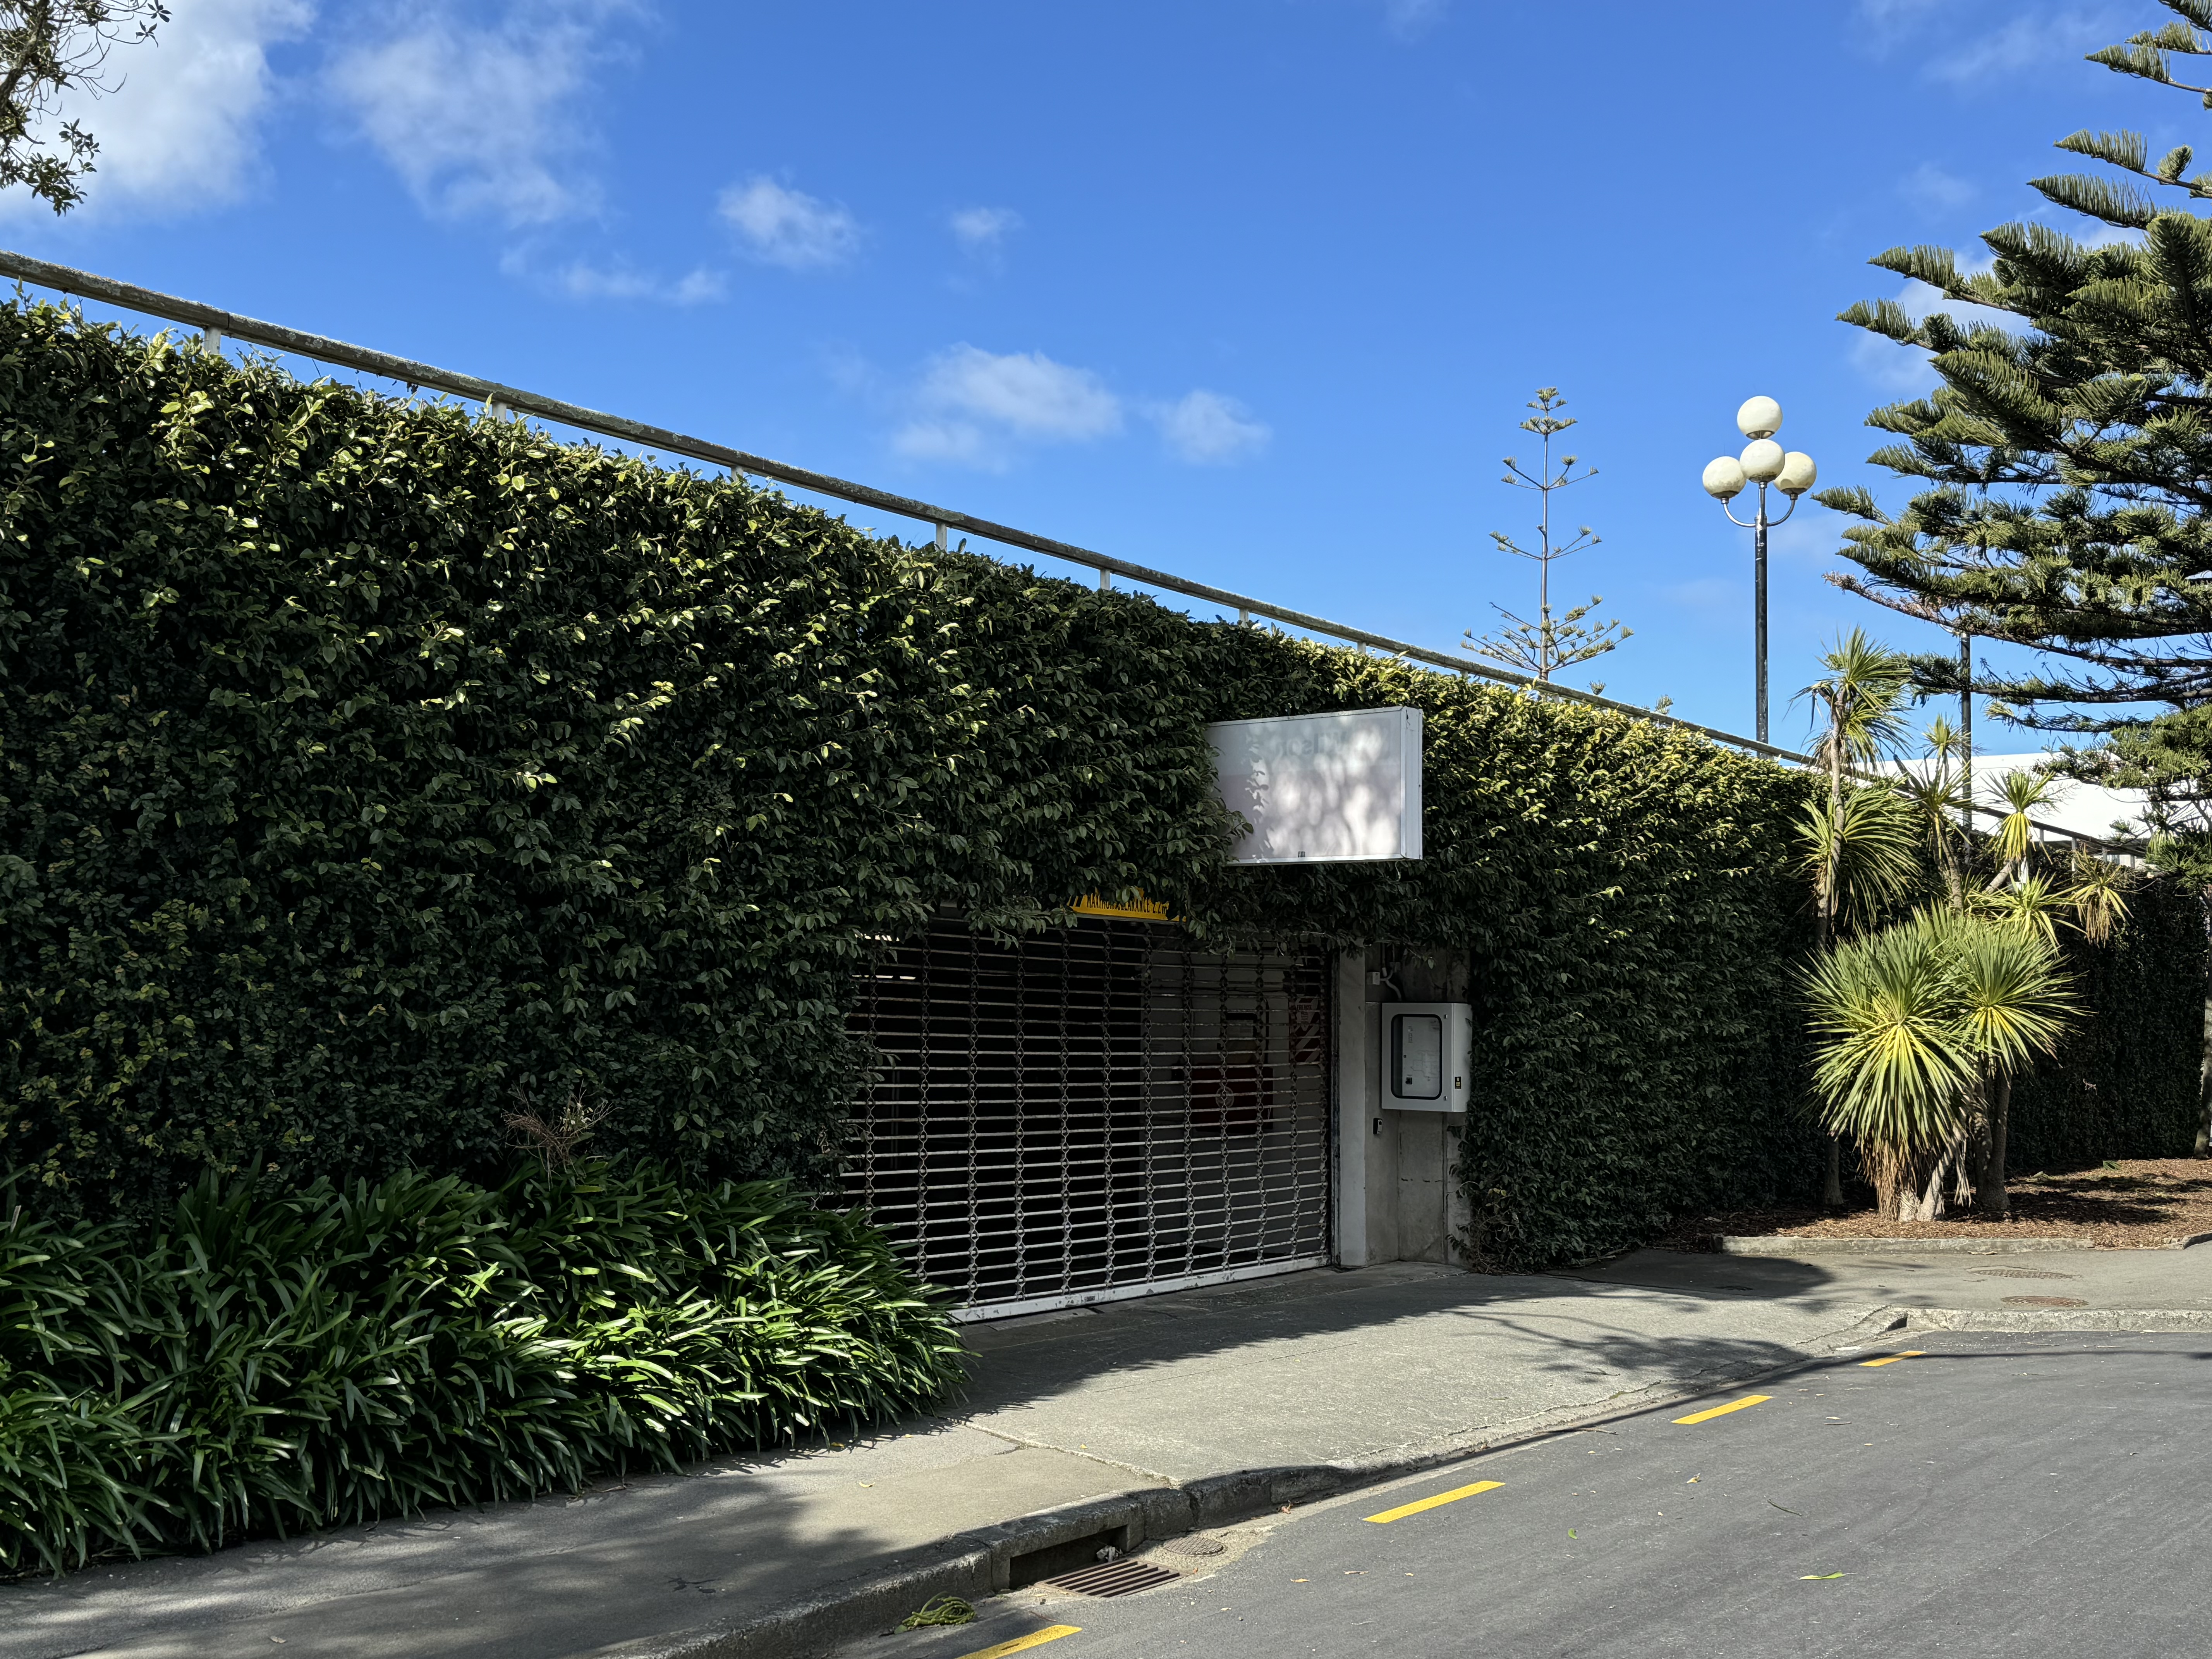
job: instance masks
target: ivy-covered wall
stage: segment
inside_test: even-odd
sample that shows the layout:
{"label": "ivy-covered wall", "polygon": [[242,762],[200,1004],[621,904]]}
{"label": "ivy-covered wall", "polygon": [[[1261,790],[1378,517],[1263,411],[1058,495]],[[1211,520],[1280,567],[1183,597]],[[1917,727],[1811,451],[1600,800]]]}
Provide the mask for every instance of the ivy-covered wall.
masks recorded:
{"label": "ivy-covered wall", "polygon": [[[740,483],[672,471],[448,408],[406,404],[97,327],[36,305],[0,312],[0,1162],[41,1207],[129,1215],[159,1206],[203,1169],[268,1169],[291,1179],[498,1164],[517,1098],[556,1105],[576,1085],[613,1109],[595,1149],[659,1158],[696,1176],[825,1172],[856,1065],[842,1023],[855,963],[945,906],[1001,931],[1051,926],[1073,896],[1142,888],[1208,937],[1448,945],[1473,956],[1484,1098],[1464,1151],[1486,1256],[1515,1265],[1578,1258],[1634,1242],[1675,1211],[1805,1193],[1818,1165],[1796,1111],[1800,1040],[1789,979],[1806,929],[1784,846],[1801,778],[1662,727],[1231,626],[978,558],[904,547]],[[1201,727],[1207,720],[1399,702],[1427,710],[1426,859],[1419,865],[1231,870]]]}
{"label": "ivy-covered wall", "polygon": [[2108,1158],[2188,1156],[2200,1121],[2198,1098],[2206,941],[2203,899],[2182,883],[2159,878],[2130,894],[2130,922],[2105,947],[2090,946],[2072,934],[2063,939],[2068,963],[2088,1013],[2060,1052],[2015,1082],[2008,1124],[2008,1165],[2016,1174],[2080,1168]]}

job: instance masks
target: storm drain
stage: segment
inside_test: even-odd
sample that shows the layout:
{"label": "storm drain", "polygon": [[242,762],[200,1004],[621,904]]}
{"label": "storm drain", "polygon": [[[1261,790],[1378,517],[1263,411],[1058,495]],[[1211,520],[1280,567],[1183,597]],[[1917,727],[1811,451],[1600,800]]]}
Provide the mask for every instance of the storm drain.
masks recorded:
{"label": "storm drain", "polygon": [[2065,1273],[2043,1269],[2013,1267],[2001,1267],[1972,1270],[1979,1276],[2025,1279],[2070,1279],[2079,1276]]}
{"label": "storm drain", "polygon": [[2087,1306],[2086,1301],[2081,1298],[2047,1295],[2025,1295],[2002,1297],[2003,1303],[2008,1305],[2052,1308],[2074,1308]]}
{"label": "storm drain", "polygon": [[1189,1534],[1167,1540],[1158,1547],[1164,1553],[1197,1558],[1211,1557],[1225,1553],[1225,1546],[1217,1540],[1200,1534]]}
{"label": "storm drain", "polygon": [[1056,1588],[1101,1599],[1129,1595],[1179,1579],[1180,1573],[1150,1563],[1125,1558],[1052,1577],[1045,1582]]}

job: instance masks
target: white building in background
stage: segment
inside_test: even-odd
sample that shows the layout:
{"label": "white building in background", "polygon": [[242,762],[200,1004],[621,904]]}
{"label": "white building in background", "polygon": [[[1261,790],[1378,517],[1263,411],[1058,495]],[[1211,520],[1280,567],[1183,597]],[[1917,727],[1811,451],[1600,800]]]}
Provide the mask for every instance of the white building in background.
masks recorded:
{"label": "white building in background", "polygon": [[[2139,839],[2147,799],[2143,791],[2113,789],[2063,779],[2055,781],[2045,802],[2030,815],[2036,822],[2080,835],[2100,838]],[[2002,813],[2007,810],[2002,782],[2009,773],[2037,771],[2056,757],[2050,751],[2007,754],[1975,753],[1972,763],[1973,796],[1977,803]],[[1893,764],[1886,769],[1924,775],[1933,762],[1917,760]],[[1995,818],[1980,815],[1981,828],[1992,828]],[[2120,823],[2130,826],[2126,830],[2115,830]]]}

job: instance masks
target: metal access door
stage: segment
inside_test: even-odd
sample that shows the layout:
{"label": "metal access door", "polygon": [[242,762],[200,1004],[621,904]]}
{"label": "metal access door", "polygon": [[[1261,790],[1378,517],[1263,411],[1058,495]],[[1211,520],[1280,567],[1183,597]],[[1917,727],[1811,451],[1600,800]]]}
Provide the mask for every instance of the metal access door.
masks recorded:
{"label": "metal access door", "polygon": [[855,1109],[845,1193],[907,1245],[922,1278],[954,1291],[970,1321],[1319,1266],[1328,1260],[1329,977],[1322,957],[1190,952],[1164,927],[1086,920],[1059,933],[1002,946],[950,924],[887,952],[863,973],[852,1027],[878,1051],[875,1076]]}

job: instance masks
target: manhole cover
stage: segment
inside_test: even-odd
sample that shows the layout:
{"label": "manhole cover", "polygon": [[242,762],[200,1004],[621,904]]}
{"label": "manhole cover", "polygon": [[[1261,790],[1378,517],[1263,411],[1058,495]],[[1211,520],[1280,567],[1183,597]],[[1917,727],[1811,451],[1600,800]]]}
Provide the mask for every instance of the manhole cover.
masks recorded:
{"label": "manhole cover", "polygon": [[1224,1553],[1226,1547],[1217,1540],[1200,1534],[1190,1534],[1165,1541],[1158,1547],[1163,1553],[1189,1557],[1209,1557]]}
{"label": "manhole cover", "polygon": [[1108,1598],[1128,1595],[1179,1579],[1179,1573],[1148,1562],[1126,1558],[1064,1574],[1044,1581],[1053,1586],[1093,1597]]}
{"label": "manhole cover", "polygon": [[2014,1267],[1999,1267],[1972,1270],[1980,1276],[2023,1279],[2071,1279],[2079,1276],[2065,1273],[2045,1269]]}
{"label": "manhole cover", "polygon": [[2087,1305],[2084,1299],[2050,1295],[2022,1295],[2002,1297],[2002,1302],[2008,1305],[2059,1308],[2083,1307]]}

